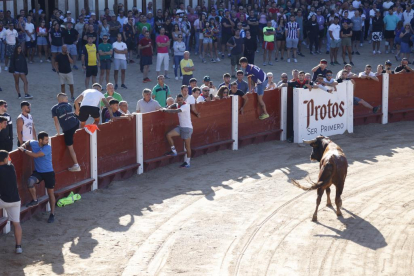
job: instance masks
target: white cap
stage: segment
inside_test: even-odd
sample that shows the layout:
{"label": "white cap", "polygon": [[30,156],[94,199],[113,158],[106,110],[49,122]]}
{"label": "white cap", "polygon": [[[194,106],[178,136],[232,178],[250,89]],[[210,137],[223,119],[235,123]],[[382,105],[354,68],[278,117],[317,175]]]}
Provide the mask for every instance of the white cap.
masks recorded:
{"label": "white cap", "polygon": [[66,13],[68,14],[69,12],[71,15],[71,11],[68,10]]}

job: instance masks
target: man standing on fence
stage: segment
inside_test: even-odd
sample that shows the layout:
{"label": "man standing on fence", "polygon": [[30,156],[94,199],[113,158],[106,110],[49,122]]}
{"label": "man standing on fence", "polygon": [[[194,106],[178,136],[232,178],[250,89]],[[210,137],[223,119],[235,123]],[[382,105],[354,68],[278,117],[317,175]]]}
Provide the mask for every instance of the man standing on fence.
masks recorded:
{"label": "man standing on fence", "polygon": [[176,103],[166,108],[160,109],[164,112],[169,113],[177,113],[179,118],[180,125],[175,128],[167,133],[167,139],[171,147],[171,151],[166,154],[168,156],[177,156],[177,152],[174,144],[173,137],[179,136],[183,139],[185,144],[185,148],[187,152],[184,162],[179,168],[190,168],[191,148],[191,137],[193,130],[191,119],[191,111],[190,104],[186,103],[184,99],[183,95],[179,94],[176,98]]}
{"label": "man standing on fence", "polygon": [[239,62],[242,68],[245,69],[246,75],[251,78],[249,79],[255,84],[256,88],[256,92],[258,96],[258,105],[261,110],[262,110],[262,114],[258,118],[262,120],[268,118],[269,118],[269,114],[267,113],[266,106],[263,100],[264,91],[268,83],[267,75],[266,74],[263,70],[256,66],[252,64],[248,64],[248,62],[247,58],[243,57],[242,57]]}
{"label": "man standing on fence", "polygon": [[8,152],[4,150],[0,150],[0,179],[3,181],[0,181],[0,209],[4,208],[7,212],[8,220],[11,221],[14,227],[14,232],[16,244],[16,253],[21,255],[22,251],[21,245],[22,237],[22,229],[20,223],[20,209],[21,203],[19,193],[18,194],[17,178],[14,166],[12,164],[8,165],[8,160],[9,156]]}
{"label": "man standing on fence", "polygon": [[77,160],[76,154],[73,147],[73,137],[76,131],[79,127],[79,120],[75,117],[73,112],[72,107],[68,102],[68,96],[62,92],[57,95],[58,104],[52,107],[51,111],[57,133],[57,135],[60,135],[60,127],[62,127],[64,138],[65,143],[68,148],[71,157],[74,163],[72,167],[68,168],[68,171],[74,172],[81,171],[80,167]]}
{"label": "man standing on fence", "polygon": [[[55,216],[55,204],[56,202],[54,194],[55,180],[55,175],[52,164],[52,150],[49,144],[49,135],[45,132],[40,132],[38,135],[38,141],[32,140],[28,141],[18,148],[20,150],[27,155],[34,158],[35,171],[31,175],[28,180],[28,188],[30,193],[32,197],[32,201],[25,206],[27,207],[36,206],[38,205],[38,201],[36,193],[36,189],[34,185],[44,181],[46,189],[48,194],[51,211],[48,221],[48,223],[53,223]],[[31,147],[31,151],[26,148]]]}

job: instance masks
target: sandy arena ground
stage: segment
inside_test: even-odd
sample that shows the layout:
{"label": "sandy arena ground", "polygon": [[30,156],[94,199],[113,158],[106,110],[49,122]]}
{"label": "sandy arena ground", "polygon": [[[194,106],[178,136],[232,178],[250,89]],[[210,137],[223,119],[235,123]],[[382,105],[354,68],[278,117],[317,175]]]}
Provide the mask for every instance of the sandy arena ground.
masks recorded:
{"label": "sandy arena ground", "polygon": [[[386,125],[355,126],[355,133],[331,137],[344,149],[350,165],[343,195],[343,218],[338,218],[332,209],[325,207],[326,195],[320,207],[318,224],[310,221],[315,206],[316,192],[305,192],[288,183],[291,177],[305,183],[308,176],[315,180],[318,172],[318,164],[308,160],[312,148],[276,141],[246,147],[238,151],[222,151],[194,159],[190,170],[179,170],[175,164],[120,182],[115,182],[107,189],[82,195],[82,200],[71,206],[57,209],[55,224],[46,224],[48,213],[38,214],[23,224],[23,255],[14,255],[14,238],[12,233],[0,236],[0,275],[167,275],[212,276],[233,275],[414,275],[413,253],[414,249],[414,172],[413,121]],[[36,98],[32,100],[32,111],[37,129],[55,133],[53,122],[49,112],[59,88],[57,76],[50,71],[50,64],[29,65],[30,93]],[[127,90],[119,90],[129,103],[132,112],[144,86],[141,82],[142,77],[136,64],[130,66],[128,71]],[[19,110],[11,75],[3,72],[0,76],[3,98],[8,101],[10,112],[15,119]],[[199,78],[209,74],[217,85],[220,81],[222,73],[229,70],[229,59],[217,64],[202,65],[196,57],[198,72],[194,75]],[[321,58],[328,57],[324,54],[305,59],[301,58],[299,63],[276,63],[271,69],[278,77],[282,71],[290,72],[294,68],[307,70]],[[391,57],[367,55],[358,58],[354,72],[360,72],[366,63],[377,64]],[[81,72],[76,72],[76,95],[84,88]],[[177,94],[180,83],[169,79],[172,90]],[[368,44],[364,46],[364,54],[369,52]],[[341,66],[334,66],[335,74]],[[152,66],[152,77],[156,69]]]}

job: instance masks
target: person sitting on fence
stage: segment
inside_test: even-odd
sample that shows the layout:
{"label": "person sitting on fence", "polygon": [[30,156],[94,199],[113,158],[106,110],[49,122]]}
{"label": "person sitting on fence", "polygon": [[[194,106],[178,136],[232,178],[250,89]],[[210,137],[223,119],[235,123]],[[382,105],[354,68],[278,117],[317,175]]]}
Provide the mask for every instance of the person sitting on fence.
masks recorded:
{"label": "person sitting on fence", "polygon": [[220,84],[219,84],[218,88],[220,88],[222,86],[227,86],[230,90],[231,75],[229,73],[225,73],[224,75],[223,73],[223,80],[224,82]]}
{"label": "person sitting on fence", "polygon": [[64,135],[64,139],[65,143],[68,148],[71,157],[74,164],[72,167],[68,168],[68,171],[75,172],[82,171],[78,163],[75,151],[73,145],[73,137],[76,131],[79,127],[79,121],[74,115],[72,107],[68,102],[68,96],[62,92],[57,95],[58,104],[54,105],[51,110],[52,115],[57,133],[57,135],[60,135],[60,128],[61,126]]}
{"label": "person sitting on fence", "polygon": [[167,108],[160,109],[164,112],[169,113],[177,113],[178,115],[180,125],[175,128],[167,133],[167,139],[171,147],[171,151],[166,154],[168,156],[177,156],[177,152],[174,144],[173,137],[179,136],[183,139],[185,144],[185,148],[187,152],[184,162],[180,167],[183,168],[190,168],[191,148],[191,136],[193,132],[193,128],[191,120],[191,109],[189,104],[185,102],[183,97],[180,93],[176,98],[176,104],[175,104]]}
{"label": "person sitting on fence", "polygon": [[[121,94],[117,93],[114,88],[114,84],[110,83],[107,83],[106,87],[106,91],[107,91],[104,95],[105,98],[107,98],[108,103],[109,101],[108,97],[110,96],[110,97],[119,101],[119,102],[123,101],[123,96],[122,98]],[[101,110],[105,106],[103,102],[101,101],[100,106]]]}
{"label": "person sitting on fence", "polygon": [[[94,124],[98,125],[100,120],[99,107],[100,102],[102,101],[109,111],[110,116],[111,120],[113,117],[111,109],[109,104],[107,100],[101,92],[102,86],[97,83],[92,84],[92,89],[87,89],[80,94],[75,101],[75,113],[78,117],[81,123],[81,128],[84,128],[87,120],[90,115],[94,120]],[[80,107],[79,103],[82,103],[82,106]]]}
{"label": "person sitting on fence", "polygon": [[395,74],[407,73],[411,73],[414,72],[414,70],[408,66],[409,62],[407,58],[403,58],[401,61],[401,65],[395,68]]}
{"label": "person sitting on fence", "polygon": [[264,119],[269,118],[269,114],[267,113],[266,106],[263,100],[263,97],[265,89],[268,83],[268,81],[266,73],[261,69],[257,66],[252,64],[248,64],[248,61],[246,57],[241,57],[243,58],[240,58],[239,62],[242,68],[245,69],[245,73],[251,80],[255,85],[255,89],[258,97],[258,106],[261,110],[262,111],[260,117],[259,115],[259,119],[263,120]]}
{"label": "person sitting on fence", "polygon": [[120,101],[119,104],[119,108],[120,108],[119,110],[122,114],[127,115],[131,115],[130,111],[128,109],[128,105],[127,101]]}
{"label": "person sitting on fence", "polygon": [[231,98],[229,96],[229,88],[225,86],[224,86],[220,87],[220,88],[217,93],[216,99],[227,99]]}
{"label": "person sitting on fence", "polygon": [[370,79],[375,81],[379,81],[380,80],[376,77],[375,73],[371,72],[372,70],[372,69],[371,65],[367,65],[366,64],[365,69],[363,72],[359,73],[359,78],[364,79]]}
{"label": "person sitting on fence", "polygon": [[142,94],[143,98],[139,100],[138,101],[136,107],[136,113],[146,113],[156,111],[161,109],[162,108],[158,101],[154,100],[151,96],[152,92],[150,89],[147,88],[143,90]]}
{"label": "person sitting on fence", "polygon": [[267,74],[268,82],[267,87],[266,85],[265,91],[269,90],[273,90],[277,88],[276,82],[275,84],[273,78],[273,73],[269,72]]}
{"label": "person sitting on fence", "polygon": [[[18,149],[27,155],[34,158],[35,169],[31,175],[28,180],[28,188],[32,198],[32,201],[27,204],[26,203],[26,207],[37,206],[39,202],[37,198],[36,189],[34,185],[44,181],[47,192],[49,197],[49,201],[51,210],[49,218],[47,223],[53,223],[55,218],[55,204],[56,202],[54,193],[55,181],[55,173],[53,169],[52,160],[52,149],[49,144],[49,135],[45,132],[40,132],[38,135],[38,141],[32,140],[26,142],[20,147]],[[26,149],[30,146],[31,151]]]}
{"label": "person sitting on fence", "polygon": [[277,83],[276,87],[277,85],[277,88],[286,87],[288,86],[288,77],[287,73],[282,73],[281,76],[281,80]]}
{"label": "person sitting on fence", "polygon": [[[170,97],[168,99],[167,97],[166,103],[167,101],[166,108],[167,108],[175,103],[175,102],[174,98]],[[191,94],[190,96],[192,96]],[[187,88],[188,90],[188,87]]]}
{"label": "person sitting on fence", "polygon": [[239,96],[243,99],[243,103],[241,108],[239,110],[240,114],[243,114],[244,110],[244,108],[246,105],[248,101],[248,99],[247,94],[245,94],[240,90],[238,90],[237,86],[237,82],[232,82],[230,87],[229,96],[231,95],[235,95]]}
{"label": "person sitting on fence", "polygon": [[[0,150],[0,177],[3,181],[0,182],[0,209],[4,208],[7,212],[8,220],[12,222],[14,228],[14,232],[16,245],[15,249],[17,254],[22,254],[21,240],[22,242],[22,229],[20,223],[20,210],[21,204],[20,197],[18,192],[17,179],[16,172],[13,164],[8,164],[9,155],[7,151],[3,150]],[[7,126],[7,119],[3,117],[0,117],[0,125],[4,125]]]}
{"label": "person sitting on fence", "polygon": [[[126,119],[131,120],[132,116],[130,115],[126,115],[120,112],[119,109],[119,101],[115,99],[111,99],[109,103],[110,107],[108,109],[105,113],[105,123],[108,122],[112,121],[111,120],[115,121],[121,119]],[[111,115],[112,113],[112,117]]]}
{"label": "person sitting on fence", "polygon": [[[356,106],[360,104],[369,109],[373,111],[374,114],[378,112],[378,111],[381,107],[381,105],[374,107],[362,99],[359,98],[354,96],[353,99],[354,106]],[[336,83],[341,83],[345,81],[351,81],[355,86],[355,82],[352,78],[348,78],[348,73],[350,73],[346,70],[343,70],[342,72],[342,76],[336,80],[338,82]]]}

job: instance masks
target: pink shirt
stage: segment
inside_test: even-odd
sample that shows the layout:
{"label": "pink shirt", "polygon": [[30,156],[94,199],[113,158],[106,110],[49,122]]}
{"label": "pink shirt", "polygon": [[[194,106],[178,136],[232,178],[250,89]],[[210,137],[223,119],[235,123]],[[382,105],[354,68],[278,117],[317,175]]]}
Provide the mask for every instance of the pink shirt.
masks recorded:
{"label": "pink shirt", "polygon": [[[164,35],[159,35],[156,39],[156,43],[167,43],[169,40],[168,36]],[[168,53],[168,46],[164,46],[166,47],[157,47],[157,52],[160,53]]]}

